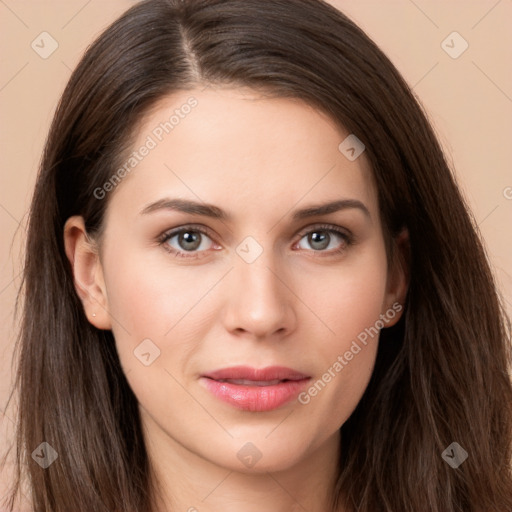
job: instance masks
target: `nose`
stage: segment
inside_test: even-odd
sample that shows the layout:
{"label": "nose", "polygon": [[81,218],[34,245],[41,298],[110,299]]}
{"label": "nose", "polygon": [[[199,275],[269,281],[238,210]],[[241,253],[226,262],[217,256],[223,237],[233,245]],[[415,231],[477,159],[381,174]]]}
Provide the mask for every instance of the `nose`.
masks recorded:
{"label": "nose", "polygon": [[282,267],[276,266],[270,251],[264,251],[256,261],[248,263],[237,256],[233,269],[229,274],[226,284],[227,298],[223,314],[223,320],[225,327],[229,332],[240,335],[244,333],[260,340],[272,337],[284,337],[295,329],[297,321],[294,300],[294,295],[290,289],[290,280],[289,273],[284,271]]}

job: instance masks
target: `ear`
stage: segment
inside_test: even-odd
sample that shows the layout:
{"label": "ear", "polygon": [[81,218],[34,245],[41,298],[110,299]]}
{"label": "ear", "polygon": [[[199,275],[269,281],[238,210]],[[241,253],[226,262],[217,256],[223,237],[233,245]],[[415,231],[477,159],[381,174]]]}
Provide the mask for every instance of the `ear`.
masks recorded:
{"label": "ear", "polygon": [[394,256],[387,279],[386,294],[382,314],[386,316],[387,320],[385,326],[389,327],[396,324],[402,315],[409,285],[410,273],[410,244],[408,231],[405,227],[394,240],[395,246]]}
{"label": "ear", "polygon": [[97,245],[87,234],[83,218],[79,216],[72,216],[66,222],[64,228],[64,241],[65,251],[72,268],[74,279],[75,288],[84,308],[85,313],[90,323],[99,329],[111,330],[111,322],[108,310],[108,299]]}

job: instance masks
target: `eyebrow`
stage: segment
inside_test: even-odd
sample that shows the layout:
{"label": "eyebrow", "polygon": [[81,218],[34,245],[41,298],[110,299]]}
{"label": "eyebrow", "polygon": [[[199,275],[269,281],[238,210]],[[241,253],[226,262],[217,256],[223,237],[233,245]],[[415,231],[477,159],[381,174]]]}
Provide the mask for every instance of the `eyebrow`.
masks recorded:
{"label": "eyebrow", "polygon": [[[226,221],[231,221],[232,215],[218,207],[207,203],[202,203],[189,200],[174,198],[176,199],[165,198],[152,203],[145,207],[140,213],[144,215],[161,210],[173,210],[189,214],[205,216]],[[291,217],[295,221],[311,217],[325,215],[339,211],[349,209],[359,209],[371,220],[371,216],[369,210],[361,201],[354,199],[341,199],[322,204],[314,205],[302,209],[296,210]]]}

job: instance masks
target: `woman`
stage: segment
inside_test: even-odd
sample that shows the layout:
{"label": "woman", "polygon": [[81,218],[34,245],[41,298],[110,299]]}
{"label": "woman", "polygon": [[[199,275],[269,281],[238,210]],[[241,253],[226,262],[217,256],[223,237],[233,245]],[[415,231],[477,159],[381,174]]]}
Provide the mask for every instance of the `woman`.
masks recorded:
{"label": "woman", "polygon": [[290,511],[500,511],[512,509],[511,436],[510,327],[476,229],[426,117],[400,74],[369,38],[339,11],[319,0],[220,0],[196,1],[148,0],[131,8],[93,43],[73,74],[64,93],[49,134],[32,204],[28,237],[18,379],[20,402],[17,447],[19,476],[27,470],[35,511]]}

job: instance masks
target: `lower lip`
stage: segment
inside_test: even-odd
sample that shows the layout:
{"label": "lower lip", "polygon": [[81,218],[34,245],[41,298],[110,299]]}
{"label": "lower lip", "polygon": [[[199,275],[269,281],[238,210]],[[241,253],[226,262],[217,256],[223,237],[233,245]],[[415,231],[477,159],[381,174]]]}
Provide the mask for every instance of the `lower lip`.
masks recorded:
{"label": "lower lip", "polygon": [[218,398],[239,409],[254,412],[261,412],[276,409],[293,399],[304,387],[309,380],[309,378],[298,380],[281,382],[278,384],[267,386],[256,386],[232,384],[227,382],[221,382],[208,378],[202,377],[201,381],[206,388],[214,395]]}

